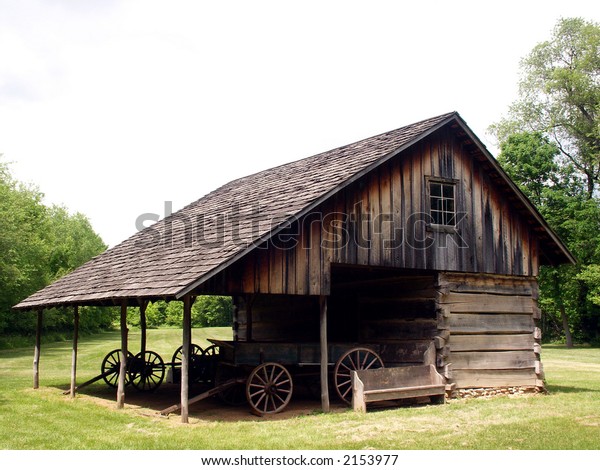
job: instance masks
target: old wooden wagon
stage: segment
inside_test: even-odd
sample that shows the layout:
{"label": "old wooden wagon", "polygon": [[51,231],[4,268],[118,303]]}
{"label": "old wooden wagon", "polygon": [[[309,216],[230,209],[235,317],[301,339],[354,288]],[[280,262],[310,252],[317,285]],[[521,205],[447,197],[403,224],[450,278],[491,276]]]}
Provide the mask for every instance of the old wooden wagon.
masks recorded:
{"label": "old wooden wagon", "polygon": [[[314,344],[311,361],[318,363],[323,410],[329,409],[330,344],[395,344],[406,352],[433,341],[436,370],[458,388],[520,386],[544,386],[541,359],[537,278],[541,264],[573,263],[573,257],[539,214],[457,113],[448,113],[230,182],[99,256],[18,304],[16,310],[37,310],[40,323],[44,307],[73,306],[77,326],[79,305],[121,305],[122,355],[127,351],[126,308],[138,306],[142,317],[147,303],[158,299],[184,302],[181,372],[181,416],[186,423],[190,404],[188,394],[191,336],[191,306],[195,296],[214,294],[232,296],[235,306],[232,343],[253,348],[262,343]],[[120,374],[117,395],[119,407],[124,403],[125,374]],[[75,369],[73,365],[71,393],[75,390]],[[33,361],[38,365],[39,343]],[[77,346],[75,342],[73,360],[75,365]],[[38,367],[33,382],[38,383]]]}

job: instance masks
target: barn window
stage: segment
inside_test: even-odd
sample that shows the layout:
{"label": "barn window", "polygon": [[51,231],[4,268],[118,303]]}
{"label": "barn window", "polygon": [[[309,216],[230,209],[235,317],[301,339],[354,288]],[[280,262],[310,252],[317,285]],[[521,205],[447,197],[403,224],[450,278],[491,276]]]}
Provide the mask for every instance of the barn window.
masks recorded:
{"label": "barn window", "polygon": [[453,181],[447,181],[429,180],[429,188],[430,214],[432,219],[432,223],[436,225],[453,226],[456,224],[455,184]]}

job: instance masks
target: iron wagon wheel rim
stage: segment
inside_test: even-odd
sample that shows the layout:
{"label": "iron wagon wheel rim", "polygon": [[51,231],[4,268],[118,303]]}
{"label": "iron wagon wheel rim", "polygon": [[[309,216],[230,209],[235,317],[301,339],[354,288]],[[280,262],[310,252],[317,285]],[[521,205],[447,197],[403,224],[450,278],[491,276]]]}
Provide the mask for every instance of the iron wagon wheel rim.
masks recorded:
{"label": "iron wagon wheel rim", "polygon": [[[180,346],[174,353],[172,357],[172,361],[171,361],[173,365],[181,365],[182,362],[183,346]],[[203,356],[204,351],[199,345],[195,344],[191,344],[190,351],[190,356]]]}
{"label": "iron wagon wheel rim", "polygon": [[349,350],[342,355],[335,364],[334,373],[334,382],[336,391],[339,398],[348,405],[352,403],[352,392],[351,371],[356,370],[361,370],[384,367],[383,362],[378,354],[370,348],[358,347]]}
{"label": "iron wagon wheel rim", "polygon": [[290,402],[293,392],[293,383],[291,374],[284,366],[278,363],[269,362],[260,365],[254,368],[247,379],[246,388],[246,396],[247,400],[254,412],[261,415],[280,413]]}
{"label": "iron wagon wheel rim", "polygon": [[165,376],[165,365],[160,355],[152,351],[147,351],[144,353],[140,352],[135,356],[129,369],[130,381],[135,388],[141,391],[150,391],[154,390],[160,386]]}
{"label": "iron wagon wheel rim", "polygon": [[[101,372],[103,375],[103,379],[106,384],[114,388],[118,388],[118,382],[120,373],[121,353],[122,349],[116,349],[109,352],[104,358],[101,365]],[[134,357],[132,353],[128,351],[127,354],[127,366],[128,368]],[[129,386],[129,375],[126,373],[125,380],[125,384]]]}

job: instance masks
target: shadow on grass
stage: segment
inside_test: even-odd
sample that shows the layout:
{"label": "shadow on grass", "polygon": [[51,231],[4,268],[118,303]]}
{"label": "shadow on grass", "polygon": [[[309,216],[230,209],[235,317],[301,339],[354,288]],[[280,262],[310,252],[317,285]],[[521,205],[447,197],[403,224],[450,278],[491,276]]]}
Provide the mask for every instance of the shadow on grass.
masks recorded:
{"label": "shadow on grass", "polygon": [[575,393],[596,392],[600,392],[598,389],[578,387],[559,385],[548,385],[547,388],[549,394],[551,395],[554,393]]}

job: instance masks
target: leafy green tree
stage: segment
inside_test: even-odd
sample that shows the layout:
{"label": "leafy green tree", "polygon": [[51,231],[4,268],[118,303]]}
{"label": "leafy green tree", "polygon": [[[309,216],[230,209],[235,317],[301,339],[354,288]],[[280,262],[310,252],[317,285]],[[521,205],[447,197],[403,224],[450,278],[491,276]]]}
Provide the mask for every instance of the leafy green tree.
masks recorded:
{"label": "leafy green tree", "polygon": [[159,301],[157,302],[153,302],[148,305],[146,311],[146,315],[147,327],[152,328],[158,328],[166,323],[167,314],[166,313],[167,303],[163,301]]}
{"label": "leafy green tree", "polygon": [[585,178],[587,198],[592,198],[600,177],[600,27],[597,23],[578,18],[567,18],[559,21],[555,27],[551,39],[537,45],[521,63],[522,76],[519,85],[519,97],[510,107],[509,116],[491,127],[502,142],[510,135],[522,131],[542,132],[555,142],[562,155]]}
{"label": "leafy green tree", "polygon": [[77,268],[107,248],[99,235],[95,233],[88,219],[82,213],[69,214],[66,208],[59,206],[53,206],[48,209],[47,229],[45,235],[45,241],[49,248],[48,257],[48,263],[49,273],[54,280]]}
{"label": "leafy green tree", "polygon": [[231,297],[219,296],[199,296],[193,305],[192,310],[192,324],[196,327],[208,327],[231,326],[233,317],[233,305]]}
{"label": "leafy green tree", "polygon": [[[35,187],[22,184],[13,178],[6,163],[0,161],[0,333],[30,334],[35,329],[33,316],[23,312],[12,312],[11,307],[29,295],[77,267],[107,248],[95,232],[86,217],[80,214],[70,215],[65,208],[54,206],[48,207],[43,204],[43,194]],[[98,330],[112,323],[113,311],[88,308],[81,310],[81,329]],[[48,309],[44,317],[44,331],[72,330],[72,310],[58,309]]]}
{"label": "leafy green tree", "polygon": [[541,206],[547,196],[547,190],[559,183],[559,166],[556,162],[556,158],[559,153],[559,148],[540,132],[521,132],[510,135],[501,144],[498,160],[510,177],[536,206]]}
{"label": "leafy green tree", "polygon": [[173,301],[166,303],[165,314],[165,324],[169,326],[177,327],[181,328],[183,324],[183,303],[179,301]]}
{"label": "leafy green tree", "polygon": [[8,329],[26,320],[26,314],[11,315],[11,307],[27,295],[44,286],[47,282],[48,278],[43,261],[46,256],[47,248],[39,234],[44,232],[46,224],[46,208],[41,204],[42,194],[34,188],[24,186],[13,179],[5,164],[0,163],[0,332]]}

